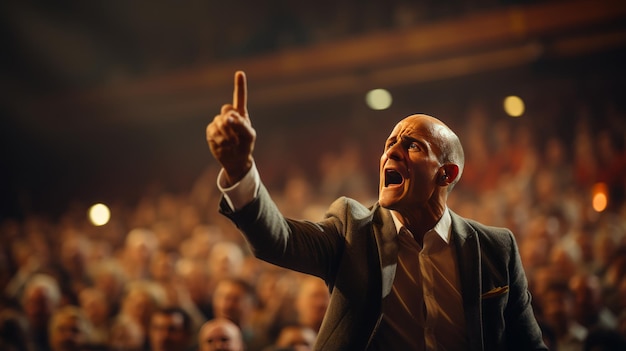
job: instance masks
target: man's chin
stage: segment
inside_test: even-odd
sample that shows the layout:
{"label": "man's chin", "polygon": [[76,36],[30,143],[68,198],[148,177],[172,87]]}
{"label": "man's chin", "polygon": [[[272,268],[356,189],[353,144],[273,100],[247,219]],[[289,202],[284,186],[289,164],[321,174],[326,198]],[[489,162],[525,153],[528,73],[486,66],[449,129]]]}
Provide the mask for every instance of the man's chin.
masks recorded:
{"label": "man's chin", "polygon": [[388,198],[388,197],[383,196],[379,196],[379,198],[378,202],[380,206],[386,209],[393,210],[396,204],[397,204],[397,200]]}

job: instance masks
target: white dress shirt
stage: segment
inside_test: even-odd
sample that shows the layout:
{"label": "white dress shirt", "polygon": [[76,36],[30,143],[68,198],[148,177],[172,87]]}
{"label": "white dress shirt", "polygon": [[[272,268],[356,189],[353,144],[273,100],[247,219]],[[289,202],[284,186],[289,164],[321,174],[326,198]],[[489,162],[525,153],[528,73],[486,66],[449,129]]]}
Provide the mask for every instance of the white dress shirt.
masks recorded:
{"label": "white dress shirt", "polygon": [[374,338],[371,350],[464,350],[468,348],[462,297],[460,289],[460,281],[454,246],[450,241],[451,233],[451,216],[447,207],[442,217],[436,225],[424,235],[422,248],[410,231],[400,223],[394,212],[392,214],[398,234],[399,251],[396,273],[391,292],[383,301],[383,319],[378,334]]}

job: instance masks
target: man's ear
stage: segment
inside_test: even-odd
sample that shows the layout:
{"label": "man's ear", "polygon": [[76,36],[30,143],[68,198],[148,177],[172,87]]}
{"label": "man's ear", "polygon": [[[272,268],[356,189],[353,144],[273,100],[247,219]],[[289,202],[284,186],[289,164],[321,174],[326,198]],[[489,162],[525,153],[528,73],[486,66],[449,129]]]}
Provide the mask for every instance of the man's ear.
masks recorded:
{"label": "man's ear", "polygon": [[456,180],[459,174],[459,169],[458,165],[450,163],[446,164],[445,164],[441,167],[441,171],[440,184],[443,186],[448,185]]}

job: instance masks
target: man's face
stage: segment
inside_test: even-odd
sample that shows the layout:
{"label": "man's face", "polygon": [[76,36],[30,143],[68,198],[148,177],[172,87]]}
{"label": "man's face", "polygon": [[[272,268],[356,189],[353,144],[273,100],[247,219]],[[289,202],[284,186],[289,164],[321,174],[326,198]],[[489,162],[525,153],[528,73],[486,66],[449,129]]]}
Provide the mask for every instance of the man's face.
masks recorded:
{"label": "man's face", "polygon": [[105,296],[100,290],[92,289],[84,289],[79,295],[79,303],[88,319],[94,324],[98,325],[105,324],[109,315],[109,306]]}
{"label": "man's face", "polygon": [[84,332],[81,328],[78,320],[75,316],[63,315],[65,316],[60,316],[55,319],[51,329],[50,339],[51,349],[55,351],[68,351],[79,350],[82,343],[84,342],[85,336]]}
{"label": "man's face", "polygon": [[251,303],[250,298],[242,287],[237,284],[227,281],[222,281],[216,287],[213,297],[213,307],[215,317],[225,318],[230,320],[239,326],[242,322],[245,314],[251,307]]}
{"label": "man's face", "polygon": [[50,318],[54,311],[55,307],[49,295],[48,291],[45,288],[37,287],[26,292],[24,300],[24,310],[32,327],[39,329],[46,328]]}
{"label": "man's face", "polygon": [[440,146],[443,142],[446,128],[426,116],[414,115],[406,118],[397,124],[385,143],[384,151],[380,160],[380,180],[379,203],[383,207],[402,212],[403,209],[414,209],[423,207],[433,197],[437,182],[438,171],[442,165],[439,159],[441,153]]}
{"label": "man's face", "polygon": [[230,323],[216,321],[200,329],[199,351],[243,351],[243,341],[241,338],[241,334],[235,325]]}
{"label": "man's face", "polygon": [[184,318],[178,313],[169,314],[157,313],[152,316],[150,327],[150,339],[151,349],[155,351],[184,350],[188,345],[190,335],[185,328],[184,323]]}
{"label": "man's face", "polygon": [[155,279],[160,280],[166,280],[171,278],[174,274],[174,268],[176,263],[176,259],[173,254],[161,251],[156,251],[152,258],[151,265],[150,269],[152,274]]}
{"label": "man's face", "polygon": [[199,337],[199,351],[243,351],[243,342],[240,334],[236,326],[219,322],[215,322],[202,328]]}
{"label": "man's face", "polygon": [[276,346],[282,348],[288,348],[294,351],[307,351],[312,350],[316,339],[316,333],[312,329],[305,327],[298,327],[294,326],[292,327],[286,327],[282,329],[276,342]]}
{"label": "man's face", "polygon": [[328,289],[322,280],[308,280],[301,286],[301,290],[297,296],[296,307],[298,315],[302,323],[312,326],[321,324],[321,322],[327,310],[330,299],[330,295]]}

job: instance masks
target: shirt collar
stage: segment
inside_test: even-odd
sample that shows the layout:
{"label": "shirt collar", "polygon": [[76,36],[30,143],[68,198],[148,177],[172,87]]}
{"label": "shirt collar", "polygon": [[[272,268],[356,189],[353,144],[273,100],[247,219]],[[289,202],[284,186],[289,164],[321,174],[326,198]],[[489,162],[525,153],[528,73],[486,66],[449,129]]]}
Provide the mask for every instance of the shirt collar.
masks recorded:
{"label": "shirt collar", "polygon": [[[451,217],[450,212],[447,206],[445,207],[444,213],[439,220],[431,230],[434,230],[441,238],[445,242],[449,245],[451,233]],[[399,233],[404,226],[397,217],[394,211],[390,211],[396,228],[396,232]],[[404,228],[409,232],[408,228]]]}

